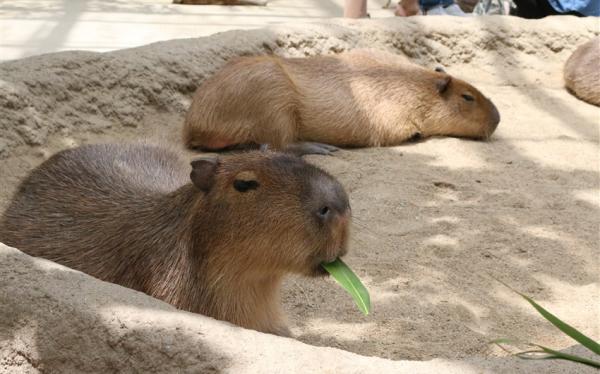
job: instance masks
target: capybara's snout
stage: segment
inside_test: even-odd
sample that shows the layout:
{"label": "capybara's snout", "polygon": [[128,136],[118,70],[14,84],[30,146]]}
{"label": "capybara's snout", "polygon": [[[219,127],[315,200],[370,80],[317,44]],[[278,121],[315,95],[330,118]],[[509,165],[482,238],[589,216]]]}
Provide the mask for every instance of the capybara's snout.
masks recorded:
{"label": "capybara's snout", "polygon": [[348,251],[348,244],[352,213],[348,196],[341,184],[335,179],[326,174],[322,174],[320,178],[315,178],[311,188],[312,192],[310,213],[316,223],[317,231],[321,239],[319,243],[312,254],[309,267],[309,274],[314,276],[325,275],[328,273],[319,265],[323,262],[331,262],[345,255]]}
{"label": "capybara's snout", "polygon": [[324,261],[329,262],[347,253],[347,245],[349,233],[349,228],[351,220],[351,209],[348,196],[340,183],[333,179],[320,183],[319,192],[320,197],[318,207],[315,213],[320,225],[329,231],[330,239],[324,249],[322,256]]}
{"label": "capybara's snout", "polygon": [[334,227],[334,231],[338,234],[337,238],[338,244],[334,247],[337,248],[337,253],[335,253],[335,258],[343,256],[347,254],[348,250],[347,245],[348,247],[349,228],[351,221],[351,211],[349,206],[342,214],[338,214],[335,218],[332,224]]}
{"label": "capybara's snout", "polygon": [[344,256],[347,252],[347,245],[349,233],[349,228],[351,220],[351,212],[348,206],[348,208],[342,211],[335,211],[331,210],[327,213],[326,224],[329,228],[332,238],[332,244],[325,254],[324,259],[327,262],[333,261],[338,257]]}
{"label": "capybara's snout", "polygon": [[488,126],[488,130],[486,138],[489,138],[493,133],[496,129],[501,119],[500,114],[498,110],[494,104],[490,101],[491,108],[490,113],[490,118]]}
{"label": "capybara's snout", "polygon": [[327,195],[321,201],[316,212],[315,213],[320,222],[326,225],[330,225],[340,220],[347,220],[347,218],[350,213],[350,204],[346,192],[336,183],[332,186],[327,186],[333,191],[328,191],[324,194]]}

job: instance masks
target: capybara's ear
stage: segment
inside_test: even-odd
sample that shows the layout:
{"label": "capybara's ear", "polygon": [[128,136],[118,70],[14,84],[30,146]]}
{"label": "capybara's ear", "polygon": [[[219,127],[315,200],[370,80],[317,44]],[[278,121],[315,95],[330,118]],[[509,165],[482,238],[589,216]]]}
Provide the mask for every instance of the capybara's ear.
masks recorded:
{"label": "capybara's ear", "polygon": [[435,68],[435,71],[438,72],[445,73],[445,69],[443,67],[439,66]]}
{"label": "capybara's ear", "polygon": [[451,82],[451,76],[446,76],[446,77],[436,80],[436,86],[439,93],[442,94],[447,91],[448,88]]}
{"label": "capybara's ear", "polygon": [[219,161],[217,157],[204,157],[202,158],[198,158],[191,161],[192,171],[190,177],[193,183],[198,189],[203,191],[208,192],[214,183],[214,180]]}

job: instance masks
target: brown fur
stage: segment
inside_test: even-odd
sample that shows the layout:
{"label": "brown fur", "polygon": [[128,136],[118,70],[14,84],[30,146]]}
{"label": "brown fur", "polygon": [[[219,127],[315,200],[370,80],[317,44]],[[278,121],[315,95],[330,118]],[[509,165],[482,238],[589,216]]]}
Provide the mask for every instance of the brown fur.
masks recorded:
{"label": "brown fur", "polygon": [[567,61],[564,68],[564,77],[566,88],[574,95],[580,99],[596,106],[600,106],[600,37],[596,37],[577,48]]}
{"label": "brown fur", "polygon": [[[243,57],[232,61],[198,88],[185,120],[183,135],[185,144],[191,148],[220,149],[240,144],[267,143],[279,149],[292,142],[309,141],[344,146],[389,146],[399,144],[417,136],[427,137],[441,135],[476,138],[487,138],[493,133],[499,121],[499,114],[493,103],[472,86],[443,72],[432,71],[415,65],[398,56],[380,51],[356,50],[338,55],[306,58],[282,58],[273,56]],[[469,95],[475,100],[467,102],[463,95]]]}
{"label": "brown fur", "polygon": [[[314,276],[325,274],[319,264],[345,254],[350,214],[348,199],[341,185],[330,175],[294,156],[270,152],[251,152],[233,156],[213,162],[195,161],[192,169],[174,153],[164,148],[146,145],[91,145],[59,152],[32,172],[22,183],[0,221],[0,241],[20,249],[29,254],[46,258],[105,280],[141,291],[188,311],[200,313],[256,330],[283,335],[289,334],[279,304],[279,293],[282,277],[291,272]],[[247,187],[249,183],[259,183],[243,192],[238,189],[240,184]],[[318,214],[326,205],[329,214]]]}

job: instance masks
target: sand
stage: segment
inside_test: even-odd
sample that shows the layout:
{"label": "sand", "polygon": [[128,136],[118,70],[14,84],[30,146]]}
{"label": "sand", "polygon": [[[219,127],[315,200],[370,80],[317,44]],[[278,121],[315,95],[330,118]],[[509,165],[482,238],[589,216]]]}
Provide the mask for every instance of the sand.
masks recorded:
{"label": "sand", "polygon": [[83,143],[160,137],[176,142],[190,97],[197,85],[233,56],[268,53],[296,56],[338,52],[355,47],[380,48],[407,55],[413,61],[432,67],[442,64],[448,72],[472,83],[495,102],[503,118],[491,141],[479,142],[444,137],[396,147],[340,151],[333,157],[309,156],[309,160],[338,176],[349,192],[354,215],[353,236],[347,261],[370,289],[374,313],[364,318],[349,298],[332,280],[288,279],[283,298],[292,329],[300,341],[314,345],[335,347],[364,355],[400,360],[455,359],[506,355],[487,342],[500,337],[517,338],[561,349],[574,345],[534,312],[526,303],[491,277],[496,277],[531,296],[559,316],[597,340],[600,336],[599,277],[600,169],[599,147],[600,109],[572,97],[562,86],[562,64],[578,45],[599,34],[598,18],[553,17],[535,22],[500,16],[463,19],[440,17],[416,17],[409,20],[346,21],[334,19],[326,24],[223,33],[205,38],[170,41],[111,53],[65,52],[0,64],[0,210],[4,207],[20,178],[55,151]]}
{"label": "sand", "polygon": [[[568,361],[523,360],[512,357],[470,357],[462,360],[436,359],[428,361],[387,360],[382,358],[362,356],[335,348],[312,346],[293,339],[260,333],[200,315],[177,310],[172,306],[139,292],[95,279],[87,275],[40,258],[34,258],[0,243],[0,374],[43,373],[130,373],[231,373],[376,374],[386,373],[403,374],[438,374],[529,373],[560,374],[575,371],[579,374],[597,373],[593,368],[576,367]],[[567,352],[590,357],[591,353],[582,347],[571,347]]]}
{"label": "sand", "polygon": [[[267,6],[227,6],[211,5],[195,6],[175,4],[170,0],[20,0],[16,1],[0,1],[0,61],[22,58],[47,53],[78,49],[89,51],[102,52],[141,46],[154,42],[183,38],[206,36],[222,31],[260,28],[275,24],[303,23],[343,16],[345,0],[269,0]],[[395,3],[387,9],[381,8],[387,0],[369,0],[367,10],[372,18],[393,17]]]}

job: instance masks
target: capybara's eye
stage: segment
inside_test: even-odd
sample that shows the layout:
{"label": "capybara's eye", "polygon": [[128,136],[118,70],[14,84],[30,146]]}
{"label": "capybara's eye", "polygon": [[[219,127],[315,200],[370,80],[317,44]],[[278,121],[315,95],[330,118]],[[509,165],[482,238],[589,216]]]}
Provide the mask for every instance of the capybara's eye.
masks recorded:
{"label": "capybara's eye", "polygon": [[466,94],[462,94],[462,98],[467,101],[474,101],[474,97],[472,95]]}
{"label": "capybara's eye", "polygon": [[234,188],[238,191],[243,193],[248,191],[251,190],[256,189],[259,187],[259,183],[257,181],[253,180],[240,180],[236,179],[233,184]]}

